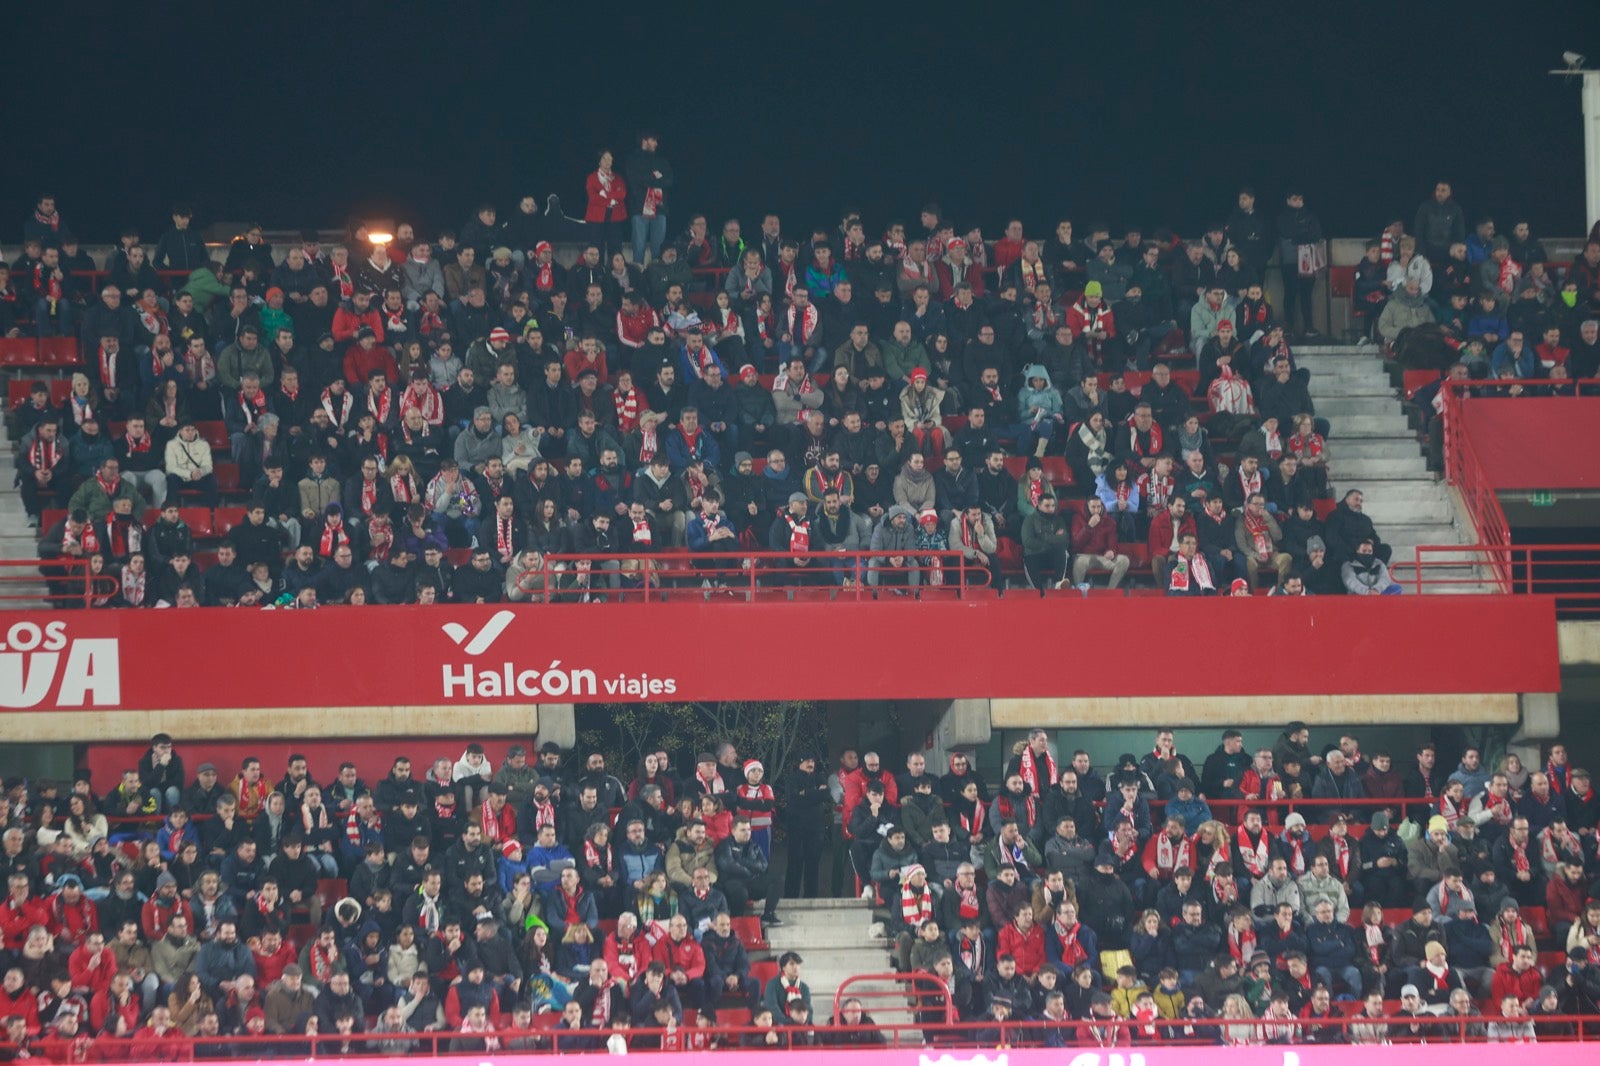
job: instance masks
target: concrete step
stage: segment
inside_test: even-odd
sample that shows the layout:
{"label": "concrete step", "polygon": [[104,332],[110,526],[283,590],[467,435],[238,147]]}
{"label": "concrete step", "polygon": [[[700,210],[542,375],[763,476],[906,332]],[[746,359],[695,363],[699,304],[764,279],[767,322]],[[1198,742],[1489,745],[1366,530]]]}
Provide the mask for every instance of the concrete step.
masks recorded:
{"label": "concrete step", "polygon": [[1409,459],[1422,456],[1421,447],[1412,434],[1402,434],[1347,437],[1341,436],[1340,426],[1334,425],[1334,436],[1328,443],[1331,468],[1336,471],[1345,459]]}
{"label": "concrete step", "polygon": [[1316,414],[1328,418],[1336,430],[1343,418],[1351,416],[1401,414],[1392,395],[1373,392],[1356,393],[1341,391],[1319,393],[1314,398]]}
{"label": "concrete step", "polygon": [[1335,438],[1405,437],[1410,435],[1410,428],[1404,417],[1398,411],[1388,414],[1349,415],[1336,419],[1330,419]]}
{"label": "concrete step", "polygon": [[1346,458],[1341,455],[1330,464],[1330,475],[1337,483],[1354,483],[1366,481],[1424,479],[1431,481],[1433,476],[1427,472],[1424,459],[1417,455],[1405,457],[1354,457]]}
{"label": "concrete step", "polygon": [[1365,500],[1364,511],[1373,521],[1381,534],[1389,525],[1436,523],[1443,525],[1451,525],[1454,519],[1453,509],[1447,500],[1419,496],[1409,498],[1402,495],[1381,496],[1370,495]]}
{"label": "concrete step", "polygon": [[870,946],[885,949],[888,943],[885,939],[868,937],[868,924],[836,924],[830,927],[804,927],[793,925],[786,916],[784,927],[766,929],[766,938],[775,953],[790,950],[805,952],[828,949],[847,950]]}
{"label": "concrete step", "polygon": [[1317,356],[1338,355],[1343,356],[1360,355],[1375,359],[1381,351],[1376,345],[1361,345],[1322,343],[1296,345],[1293,350],[1297,360],[1304,356]]}
{"label": "concrete step", "polygon": [[1412,550],[1418,545],[1447,545],[1464,543],[1461,529],[1452,524],[1433,522],[1402,522],[1386,523],[1373,516],[1378,533],[1385,543],[1395,547],[1395,558],[1412,559],[1414,554]]}
{"label": "concrete step", "polygon": [[826,912],[837,912],[860,911],[864,913],[871,909],[867,901],[857,898],[784,898],[781,904],[781,912],[786,918],[792,913],[821,911]]}

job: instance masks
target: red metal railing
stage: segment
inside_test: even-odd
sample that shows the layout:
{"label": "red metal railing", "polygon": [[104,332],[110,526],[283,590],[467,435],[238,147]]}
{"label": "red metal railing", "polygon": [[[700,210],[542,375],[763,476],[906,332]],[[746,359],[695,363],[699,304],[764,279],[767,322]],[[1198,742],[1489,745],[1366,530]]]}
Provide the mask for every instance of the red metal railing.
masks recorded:
{"label": "red metal railing", "polygon": [[1413,575],[1408,583],[1416,593],[1474,591],[1488,584],[1501,593],[1553,595],[1559,617],[1600,616],[1600,544],[1560,544],[1494,545],[1481,543],[1472,545],[1418,545]]}
{"label": "red metal railing", "polygon": [[792,591],[797,599],[831,598],[871,600],[880,592],[961,596],[989,588],[989,569],[967,560],[961,551],[911,551],[900,566],[889,565],[885,553],[865,551],[827,551],[795,554],[779,552],[680,552],[599,555],[545,554],[541,568],[527,570],[517,584],[526,594],[557,603],[623,595],[648,602],[688,593],[723,601],[746,602],[787,599]]}
{"label": "red metal railing", "polygon": [[44,604],[60,608],[89,606],[96,598],[115,594],[116,580],[106,574],[93,575],[89,559],[62,556],[50,559],[0,560],[0,609],[23,609]]}
{"label": "red metal railing", "polygon": [[835,990],[832,1018],[841,1019],[844,1003],[859,999],[865,1012],[880,1028],[897,1016],[904,1016],[908,1025],[950,1025],[958,1020],[950,987],[934,974],[924,972],[890,973],[852,975],[844,979]]}
{"label": "red metal railing", "polygon": [[[497,1028],[485,1033],[450,1031],[185,1037],[170,1030],[164,1043],[149,1039],[147,1029],[127,1038],[100,1037],[94,1043],[97,1062],[191,1061],[227,1057],[255,1060],[463,1054],[524,1051],[605,1052],[607,1039],[620,1036],[630,1050],[806,1050],[819,1047],[1090,1047],[1341,1044],[1346,1043],[1490,1043],[1486,1027],[1506,1021],[1500,1014],[1400,1015],[1398,1002],[1386,1001],[1383,1017],[1359,1016],[1360,1003],[1336,1002],[1326,1017],[1261,1018],[1041,1019],[995,1021],[989,1018],[944,1022],[832,1025],[827,1018],[763,1028],[749,1024],[702,1025],[686,1021],[668,1028],[622,1024],[609,1028],[556,1029],[557,1014],[539,1015],[529,1029]],[[1588,1043],[1600,1038],[1600,1017],[1552,1015],[1515,1019],[1536,1024],[1539,1043]],[[487,1038],[496,1042],[493,1048],[472,1045]]]}
{"label": "red metal railing", "polygon": [[[1447,383],[1440,388],[1445,404],[1442,411],[1446,477],[1459,491],[1476,531],[1479,543],[1495,548],[1509,548],[1511,544],[1510,527],[1494,487],[1490,484],[1464,425],[1461,406],[1467,397],[1454,385]],[[1504,591],[1509,591],[1509,573],[1502,569],[1492,568],[1495,579]]]}

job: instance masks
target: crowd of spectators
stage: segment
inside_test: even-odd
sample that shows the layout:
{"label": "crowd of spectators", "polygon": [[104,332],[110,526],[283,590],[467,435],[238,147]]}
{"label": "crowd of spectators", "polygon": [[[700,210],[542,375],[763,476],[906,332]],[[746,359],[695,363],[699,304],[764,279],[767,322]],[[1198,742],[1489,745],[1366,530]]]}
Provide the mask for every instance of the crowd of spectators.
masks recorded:
{"label": "crowd of spectators", "polygon": [[[1049,239],[1028,239],[1015,219],[994,242],[925,205],[914,226],[893,220],[873,239],[856,213],[797,238],[771,213],[747,239],[737,218],[712,231],[702,214],[666,240],[672,168],[647,136],[618,173],[607,151],[590,177],[579,260],[562,266],[548,237],[557,226],[526,196],[507,219],[485,203],[460,228],[429,239],[407,223],[379,242],[364,226],[327,248],[312,234],[278,249],[253,225],[214,260],[181,204],[152,254],[137,231],[124,231],[95,293],[79,272],[92,269],[51,196],[40,196],[11,276],[8,329],[77,336],[84,367],[58,404],[44,381],[16,408],[17,486],[40,531],[40,556],[88,559],[100,606],[311,605],[602,598],[663,579],[652,565],[598,559],[686,550],[705,555],[776,552],[770,584],[918,586],[940,580],[933,552],[958,552],[996,588],[1146,581],[1174,594],[1248,594],[1264,579],[1277,594],[1393,593],[1383,541],[1351,496],[1325,521],[1330,447],[1290,340],[1312,335],[1310,290],[1327,265],[1320,222],[1293,189],[1272,220],[1245,188],[1232,215],[1197,239],[1061,220]],[[199,558],[184,507],[215,508],[225,497],[247,507],[220,547]],[[1286,278],[1283,314],[1267,298],[1263,276],[1274,255]],[[547,556],[596,556],[548,566]]]}
{"label": "crowd of spectators", "polygon": [[[1600,797],[1558,741],[1536,769],[1508,754],[1493,771],[1472,746],[1449,772],[1430,743],[1402,755],[1364,750],[1353,733],[1317,749],[1298,721],[1251,751],[1234,729],[1198,765],[1161,729],[1147,755],[1122,754],[1108,770],[1036,728],[995,771],[996,789],[964,752],[940,775],[916,752],[896,774],[873,752],[844,751],[831,774],[805,751],[769,785],[765,767],[724,743],[682,773],[665,751],[647,754],[625,786],[597,752],[575,760],[554,745],[511,744],[497,767],[481,745],[416,765],[403,755],[370,787],[349,762],[320,784],[295,753],[276,782],[256,757],[224,770],[204,761],[191,772],[164,733],[103,795],[83,772],[68,785],[8,780],[0,805],[7,898],[0,905],[0,1008],[9,1056],[92,1062],[115,1048],[160,1059],[262,1054],[227,1037],[257,1035],[379,1038],[383,1052],[548,1047],[552,1032],[576,1031],[561,1048],[715,1046],[719,1008],[755,1028],[732,1042],[751,1046],[881,1042],[858,1001],[822,1023],[795,952],[754,964],[746,947],[781,922],[780,899],[817,896],[832,835],[835,893],[859,890],[879,913],[895,966],[936,990],[912,1004],[918,1022],[937,1023],[936,999],[953,1002],[961,1029],[930,1028],[929,1039],[1054,1045],[1188,1040],[1239,1043],[1524,1040],[1572,1035],[1568,1017],[1600,1015],[1600,906],[1596,844]],[[1356,1024],[1316,1026],[1359,1010]]]}

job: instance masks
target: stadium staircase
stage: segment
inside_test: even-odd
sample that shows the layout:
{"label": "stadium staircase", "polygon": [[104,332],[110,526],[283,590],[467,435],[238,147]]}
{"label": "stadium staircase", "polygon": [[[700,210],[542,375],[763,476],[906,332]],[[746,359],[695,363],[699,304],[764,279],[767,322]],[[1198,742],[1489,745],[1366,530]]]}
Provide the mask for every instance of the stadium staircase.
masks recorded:
{"label": "stadium staircase", "polygon": [[[867,902],[859,899],[784,899],[778,909],[784,925],[764,930],[774,961],[786,951],[796,951],[803,957],[802,978],[810,987],[815,1015],[825,1019],[831,1010],[834,992],[846,978],[859,974],[886,973],[890,968],[888,960],[889,943],[885,938],[868,935],[874,918]],[[851,989],[889,990],[892,986],[885,984],[881,989],[853,981]]]}
{"label": "stadium staircase", "polygon": [[[1476,540],[1473,530],[1459,526],[1449,487],[1427,469],[1423,451],[1381,357],[1380,350],[1372,346],[1310,345],[1294,349],[1297,365],[1311,372],[1310,390],[1319,416],[1328,418],[1332,426],[1329,474],[1335,500],[1354,488],[1364,494],[1364,508],[1385,542],[1393,547],[1393,562],[1400,565],[1396,580],[1408,580],[1417,545],[1458,545]],[[1451,591],[1491,591],[1487,588],[1466,583],[1439,585]],[[1446,575],[1453,579],[1465,579],[1472,571],[1464,565],[1460,572]]]}
{"label": "stadium staircase", "polygon": [[[19,490],[12,482],[16,445],[7,419],[0,418],[0,456],[11,462],[0,463],[0,560],[25,560],[38,557],[37,530],[30,526]],[[13,608],[44,607],[45,588],[43,581],[17,580],[15,575],[9,575],[4,587],[5,600],[1,606]],[[37,601],[30,599],[31,595],[37,595]]]}

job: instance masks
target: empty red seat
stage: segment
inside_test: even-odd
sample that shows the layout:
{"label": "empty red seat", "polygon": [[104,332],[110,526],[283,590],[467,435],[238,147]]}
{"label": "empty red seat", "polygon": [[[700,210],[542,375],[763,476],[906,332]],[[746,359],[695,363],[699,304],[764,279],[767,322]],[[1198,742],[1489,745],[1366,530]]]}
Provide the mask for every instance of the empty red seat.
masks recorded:
{"label": "empty red seat", "polygon": [[239,465],[229,462],[219,462],[214,464],[214,471],[216,478],[218,490],[223,493],[237,493],[241,490]]}
{"label": "empty red seat", "polygon": [[1536,936],[1542,937],[1549,936],[1551,931],[1548,922],[1547,911],[1545,906],[1531,905],[1521,907],[1521,914]]}
{"label": "empty red seat", "polygon": [[1403,385],[1404,397],[1408,400],[1412,399],[1418,390],[1438,380],[1440,376],[1436,370],[1404,370],[1403,375]]}
{"label": "empty red seat", "polygon": [[[36,338],[18,337],[20,338],[0,338],[0,367],[9,367],[13,368],[38,365],[40,361],[38,342]],[[25,401],[27,392],[25,388],[22,395]]]}
{"label": "empty red seat", "polygon": [[1336,509],[1337,501],[1329,499],[1319,499],[1314,501],[1314,510],[1319,520],[1326,520],[1329,515]]}
{"label": "empty red seat", "polygon": [[49,384],[51,406],[59,406],[64,404],[71,393],[71,379],[52,379]]}
{"label": "empty red seat", "polygon": [[220,535],[216,534],[212,512],[209,508],[201,507],[182,507],[179,511],[180,520],[189,527],[194,537],[198,539],[210,539]]}
{"label": "empty red seat", "polygon": [[68,336],[38,339],[38,361],[44,365],[60,367],[73,367],[81,364],[77,339]]}
{"label": "empty red seat", "polygon": [[225,423],[221,421],[212,420],[210,421],[200,421],[196,423],[201,439],[205,440],[213,449],[219,449],[225,452],[230,452],[231,442]]}
{"label": "empty red seat", "polygon": [[752,916],[743,916],[731,919],[732,931],[748,951],[768,948],[763,934],[759,918]]}
{"label": "empty red seat", "polygon": [[1059,487],[1073,485],[1073,477],[1064,457],[1047,455],[1041,460],[1045,477],[1051,484]]}
{"label": "empty red seat", "polygon": [[751,974],[764,987],[770,980],[778,975],[780,969],[776,960],[765,959],[751,962]]}
{"label": "empty red seat", "polygon": [[213,527],[218,537],[225,537],[236,527],[243,524],[246,520],[246,508],[236,506],[234,507],[220,507],[216,509],[214,517]]}

